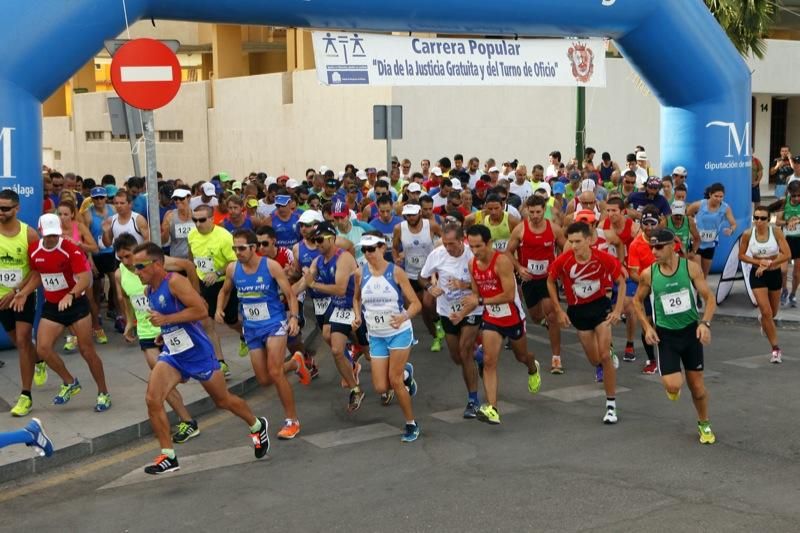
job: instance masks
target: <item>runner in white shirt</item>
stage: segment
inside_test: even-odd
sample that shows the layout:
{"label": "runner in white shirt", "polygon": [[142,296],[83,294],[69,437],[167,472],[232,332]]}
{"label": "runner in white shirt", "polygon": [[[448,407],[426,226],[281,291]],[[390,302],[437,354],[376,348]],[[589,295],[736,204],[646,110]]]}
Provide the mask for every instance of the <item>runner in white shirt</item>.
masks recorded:
{"label": "runner in white shirt", "polygon": [[520,197],[522,206],[524,205],[528,197],[533,195],[534,189],[532,184],[527,175],[527,169],[525,165],[519,165],[515,172],[514,181],[510,182],[509,189],[510,192]]}
{"label": "runner in white shirt", "polygon": [[474,346],[482,320],[483,306],[478,306],[459,323],[453,324],[448,317],[462,308],[461,299],[471,292],[470,263],[473,257],[471,250],[464,245],[464,234],[461,225],[456,223],[450,223],[443,229],[442,246],[437,247],[428,257],[420,273],[420,281],[428,292],[436,298],[436,310],[440,317],[450,355],[455,364],[461,367],[463,377],[468,393],[468,401],[463,416],[467,419],[475,419],[480,406],[478,395],[478,370],[473,357]]}

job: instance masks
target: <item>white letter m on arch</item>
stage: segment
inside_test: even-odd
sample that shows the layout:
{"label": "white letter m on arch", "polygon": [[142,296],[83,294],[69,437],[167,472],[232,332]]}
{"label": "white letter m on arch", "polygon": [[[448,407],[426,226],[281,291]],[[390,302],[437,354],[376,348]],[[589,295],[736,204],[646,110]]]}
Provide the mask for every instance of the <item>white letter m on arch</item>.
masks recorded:
{"label": "white letter m on arch", "polygon": [[12,148],[12,131],[16,128],[4,127],[0,129],[0,143],[2,143],[2,173],[0,173],[0,177],[6,178],[10,177],[14,177],[12,173],[12,154],[11,156]]}
{"label": "white letter m on arch", "polygon": [[734,157],[732,153],[731,146],[733,144],[739,157],[743,156],[742,151],[744,148],[744,156],[750,156],[751,145],[750,138],[750,122],[745,123],[744,131],[740,137],[737,126],[735,122],[712,121],[706,124],[706,128],[714,126],[724,127],[728,129],[728,152],[725,158],[730,158]]}

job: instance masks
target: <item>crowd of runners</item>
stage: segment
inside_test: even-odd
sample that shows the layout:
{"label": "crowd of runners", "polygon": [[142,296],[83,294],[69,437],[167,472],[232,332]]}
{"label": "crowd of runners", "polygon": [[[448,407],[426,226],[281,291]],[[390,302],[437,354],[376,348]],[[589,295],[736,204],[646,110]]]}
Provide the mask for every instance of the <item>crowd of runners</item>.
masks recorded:
{"label": "crowd of runners", "polygon": [[[137,342],[151,370],[144,401],[162,453],[144,471],[155,475],[180,468],[174,446],[198,435],[200,428],[182,401],[178,385],[190,379],[200,382],[218,407],[235,413],[247,426],[258,458],[270,449],[269,423],[225,387],[229,371],[217,328],[228,328],[240,335],[239,356],[249,357],[258,383],[275,387],[285,415],[276,437],[292,440],[301,430],[292,382],[309,385],[320,373],[314,353],[302,344],[306,313],[313,315],[345,389],[342,405],[351,414],[360,408],[366,393],[360,376],[363,363],[370,362],[372,389],[383,405],[398,403],[404,420],[403,443],[421,436],[411,402],[418,389],[410,356],[417,328],[424,327],[432,337],[431,352],[440,352],[443,344],[460,370],[467,393],[463,417],[500,425],[498,359],[506,348],[525,369],[529,394],[539,393],[544,371],[556,376],[573,371],[561,359],[561,329],[574,327],[596,380],[606,391],[600,421],[617,424],[616,368],[642,359],[642,373],[660,374],[668,399],[677,401],[685,378],[696,409],[699,441],[707,445],[715,442],[708,415],[703,350],[710,342],[715,303],[706,281],[720,236],[737,232],[723,184],[711,184],[700,201],[687,200],[688,169],[677,166],[669,176],[655,176],[640,146],[621,165],[587,148],[585,160],[562,162],[560,152],[551,152],[548,166],[465,159],[459,155],[418,163],[394,158],[388,171],[346,165],[345,170],[308,169],[302,179],[255,173],[238,180],[224,173],[195,184],[159,179],[161,247],[151,241],[143,179],[134,177],[118,185],[110,174],[97,181],[52,171],[44,175],[44,212],[35,229],[18,220],[19,198],[12,190],[0,191],[0,321],[19,352],[21,392],[10,414],[23,418],[36,408],[31,389],[45,384],[49,371],[57,374],[61,388],[51,402],[64,405],[83,388],[58,352],[78,351],[88,366],[97,389],[96,412],[112,408],[112,396],[96,346],[110,342],[101,324],[107,320],[129,342]],[[790,184],[774,225],[768,207],[755,206],[752,227],[742,237],[740,259],[751,266],[749,277],[761,314],[761,326],[772,348],[771,362],[782,362],[773,318],[780,307],[788,263],[800,256],[800,180]],[[550,363],[530,351],[526,324],[546,329],[550,343]],[[38,419],[7,443],[20,442],[53,452]],[[625,331],[625,347],[612,344],[612,326]],[[172,429],[163,406],[168,402],[181,421]],[[794,306],[797,276],[783,303]],[[34,317],[41,316],[33,338]]]}

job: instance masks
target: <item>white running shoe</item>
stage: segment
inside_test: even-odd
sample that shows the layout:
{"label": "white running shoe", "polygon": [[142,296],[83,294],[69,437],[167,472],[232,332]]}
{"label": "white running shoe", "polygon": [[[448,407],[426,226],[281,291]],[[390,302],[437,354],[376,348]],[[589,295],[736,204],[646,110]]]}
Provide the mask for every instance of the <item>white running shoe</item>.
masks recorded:
{"label": "white running shoe", "polygon": [[782,362],[782,351],[779,349],[775,350],[773,350],[771,354],[770,363],[777,364],[783,363]]}
{"label": "white running shoe", "polygon": [[605,415],[603,418],[603,424],[616,424],[618,420],[616,408],[615,407],[607,406]]}

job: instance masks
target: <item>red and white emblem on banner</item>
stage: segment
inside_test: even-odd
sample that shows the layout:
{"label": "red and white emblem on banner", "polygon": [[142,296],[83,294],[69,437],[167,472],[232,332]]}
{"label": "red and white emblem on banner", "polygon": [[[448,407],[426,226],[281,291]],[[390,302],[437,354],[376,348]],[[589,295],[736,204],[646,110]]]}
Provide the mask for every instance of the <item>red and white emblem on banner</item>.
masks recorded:
{"label": "red and white emblem on banner", "polygon": [[568,50],[567,56],[571,62],[572,70],[573,75],[578,82],[588,83],[593,75],[594,69],[593,61],[594,55],[593,50],[583,43],[574,43]]}

